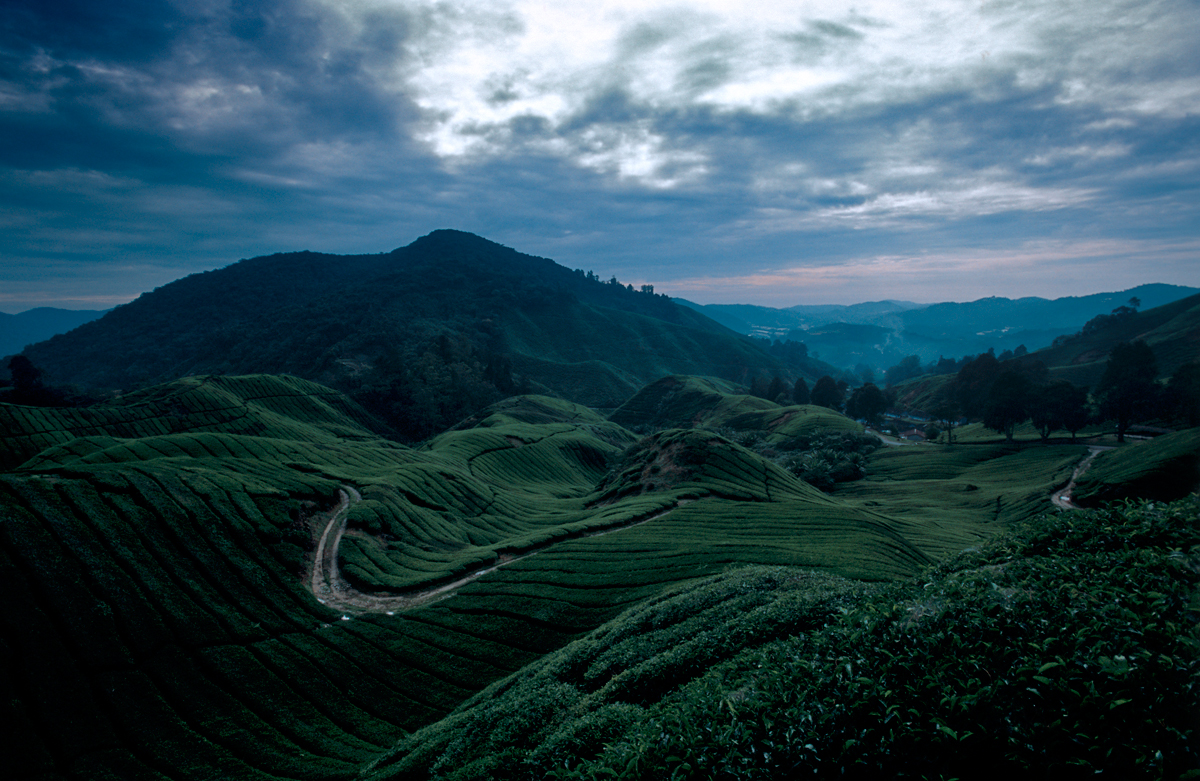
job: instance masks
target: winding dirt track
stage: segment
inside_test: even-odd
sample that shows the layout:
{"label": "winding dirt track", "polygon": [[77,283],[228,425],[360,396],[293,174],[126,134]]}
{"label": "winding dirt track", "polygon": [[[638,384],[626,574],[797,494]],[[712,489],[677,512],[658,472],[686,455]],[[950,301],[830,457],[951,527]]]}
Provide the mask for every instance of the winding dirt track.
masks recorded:
{"label": "winding dirt track", "polygon": [[[450,596],[461,587],[501,567],[537,554],[556,543],[547,543],[517,554],[501,554],[496,563],[479,568],[454,580],[428,589],[416,590],[403,594],[362,592],[356,589],[341,576],[338,564],[339,546],[345,531],[348,513],[353,503],[362,500],[360,495],[353,487],[345,486],[339,491],[340,503],[331,511],[320,538],[309,579],[311,591],[322,604],[344,611],[343,620],[350,620],[350,614],[379,613],[390,615],[415,608]],[[583,533],[579,537],[592,537],[628,529],[662,517],[692,500],[681,500],[674,505],[657,513],[625,523]]]}
{"label": "winding dirt track", "polygon": [[1080,509],[1071,499],[1071,494],[1079,477],[1086,472],[1097,455],[1101,452],[1114,449],[1109,446],[1090,446],[1088,454],[1076,467],[1068,484],[1064,487],[1052,493],[1050,498],[1054,505],[1062,509]]}

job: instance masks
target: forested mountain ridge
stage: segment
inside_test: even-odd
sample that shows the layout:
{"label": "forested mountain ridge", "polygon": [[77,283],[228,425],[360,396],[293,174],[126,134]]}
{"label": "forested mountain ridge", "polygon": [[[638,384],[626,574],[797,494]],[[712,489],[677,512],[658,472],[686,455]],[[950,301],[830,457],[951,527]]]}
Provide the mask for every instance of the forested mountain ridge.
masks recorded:
{"label": "forested mountain ridge", "polygon": [[594,406],[617,406],[645,383],[671,373],[711,375],[746,383],[759,374],[790,374],[777,358],[701,314],[682,307],[646,286],[641,290],[516,251],[468,233],[442,229],[386,254],[342,256],[305,252],[260,257],[172,282],[71,332],[30,347],[25,354],[55,383],[72,383],[101,390],[132,389],[193,374],[288,373],[331,384],[347,392],[410,439],[426,437],[495,400],[519,390],[547,392]]}
{"label": "forested mountain ridge", "polygon": [[1168,304],[1139,312],[1121,311],[1095,318],[1074,334],[1057,339],[1053,345],[1031,355],[1048,366],[1053,376],[1083,385],[1094,385],[1102,377],[1107,359],[1116,343],[1143,340],[1154,350],[1161,375],[1168,376],[1185,363],[1200,359],[1200,295],[1194,295]]}

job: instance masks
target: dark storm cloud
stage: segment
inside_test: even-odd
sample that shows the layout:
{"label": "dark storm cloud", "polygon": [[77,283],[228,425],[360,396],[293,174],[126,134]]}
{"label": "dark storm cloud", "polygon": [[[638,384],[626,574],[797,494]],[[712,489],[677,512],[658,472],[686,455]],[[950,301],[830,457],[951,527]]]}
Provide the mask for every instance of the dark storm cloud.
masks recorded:
{"label": "dark storm cloud", "polygon": [[[342,146],[420,181],[437,173],[427,153],[412,142],[405,126],[418,116],[412,104],[380,88],[376,70],[401,63],[410,20],[401,11],[377,11],[353,30],[334,15],[299,2],[277,1],[189,7],[187,15],[167,4],[23,4],[7,17],[0,43],[3,64],[0,110],[0,203],[6,213],[1,250],[9,269],[27,264],[36,269],[52,257],[106,263],[117,257],[162,268],[158,283],[188,269],[229,262],[250,252],[292,248],[297,237],[316,244],[325,214],[346,216],[327,196],[342,179],[372,176],[371,161],[322,159],[322,146]],[[140,291],[142,280],[128,279],[134,287],[111,294],[126,297]],[[293,222],[308,222],[313,228],[294,230]]]}

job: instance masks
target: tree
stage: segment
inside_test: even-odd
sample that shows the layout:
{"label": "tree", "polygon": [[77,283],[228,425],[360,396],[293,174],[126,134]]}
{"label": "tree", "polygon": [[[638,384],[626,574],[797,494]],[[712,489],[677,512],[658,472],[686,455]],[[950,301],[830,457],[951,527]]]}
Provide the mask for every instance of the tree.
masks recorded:
{"label": "tree", "polygon": [[947,444],[953,444],[954,440],[954,429],[960,417],[960,411],[957,402],[952,398],[944,398],[934,406],[932,413],[935,419],[944,424],[947,437]]}
{"label": "tree", "polygon": [[843,393],[831,376],[825,375],[819,379],[812,390],[811,397],[811,403],[838,411],[842,409]]}
{"label": "tree", "polygon": [[777,402],[783,401],[779,398],[784,395],[784,391],[785,385],[782,379],[776,374],[772,379],[766,393],[766,399]]}
{"label": "tree", "polygon": [[1061,380],[1040,388],[1031,396],[1029,410],[1032,422],[1038,428],[1042,441],[1048,440],[1050,433],[1059,429],[1068,428],[1068,420],[1075,426],[1072,435],[1086,424],[1087,416],[1086,402],[1087,398],[1086,389],[1078,388],[1069,382]]}
{"label": "tree", "polygon": [[807,384],[803,378],[798,378],[793,389],[793,400],[796,405],[805,405],[811,403],[811,395]]}
{"label": "tree", "polygon": [[1124,442],[1124,435],[1133,419],[1143,414],[1152,407],[1157,394],[1157,387],[1154,380],[1158,372],[1156,359],[1152,350],[1143,340],[1116,344],[1109,356],[1104,373],[1096,389],[1102,415],[1117,420],[1117,442]]}
{"label": "tree", "polygon": [[1088,393],[1087,388],[1074,386],[1073,390],[1074,398],[1065,403],[1062,413],[1062,427],[1070,433],[1074,442],[1077,433],[1088,423],[1091,416],[1088,406]]}
{"label": "tree", "polygon": [[1200,361],[1192,361],[1179,367],[1169,380],[1166,391],[1165,407],[1172,418],[1190,427],[1200,425]]}
{"label": "tree", "polygon": [[1019,372],[1008,370],[998,376],[990,389],[983,415],[983,422],[986,427],[1004,434],[1009,441],[1013,439],[1015,427],[1029,418],[1028,408],[1031,386],[1029,380]]}
{"label": "tree", "polygon": [[1001,372],[1000,365],[991,351],[980,355],[962,367],[955,379],[953,386],[953,396],[963,414],[970,418],[980,417],[987,401],[992,385]]}
{"label": "tree", "polygon": [[8,396],[8,400],[16,404],[31,406],[56,406],[59,396],[50,388],[46,387],[43,381],[43,372],[39,369],[24,355],[15,355],[8,363],[12,384],[12,389]]}
{"label": "tree", "polygon": [[886,411],[888,404],[883,392],[874,383],[867,383],[854,391],[847,403],[847,413],[851,418],[867,420],[871,425],[878,426],[882,415]]}

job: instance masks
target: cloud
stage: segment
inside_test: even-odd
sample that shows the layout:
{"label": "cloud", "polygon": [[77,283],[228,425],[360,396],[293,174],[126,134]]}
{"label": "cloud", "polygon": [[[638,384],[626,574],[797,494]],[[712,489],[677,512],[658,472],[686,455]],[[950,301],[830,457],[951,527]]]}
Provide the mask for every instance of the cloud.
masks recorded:
{"label": "cloud", "polygon": [[183,274],[260,253],[307,248],[338,252],[385,251],[438,227],[462,228],[563,262],[658,284],[670,279],[728,279],[788,266],[800,245],[832,266],[856,257],[896,257],[895,273],[927,256],[966,257],[988,245],[1010,251],[1014,242],[1185,241],[1200,221],[1200,67],[1192,53],[1200,21],[1184,0],[963,3],[870,0],[853,6],[820,0],[750,5],[716,1],[559,3],[468,0],[117,0],[108,4],[12,0],[0,32],[0,257],[0,286],[43,272],[65,286],[106,275],[131,297],[171,269]]}
{"label": "cloud", "polygon": [[1200,270],[1194,263],[1200,251],[1200,239],[1166,244],[1149,241],[1068,241],[1040,240],[1021,243],[1009,249],[980,249],[912,255],[877,255],[850,259],[842,263],[802,265],[735,276],[674,279],[661,286],[671,294],[705,303],[747,300],[785,306],[792,304],[791,291],[804,290],[804,303],[854,303],[845,299],[844,290],[856,290],[860,300],[901,299],[927,303],[950,300],[965,301],[991,296],[1055,298],[1116,291],[1145,283],[1144,264],[1172,273],[1185,284],[1200,285]]}

